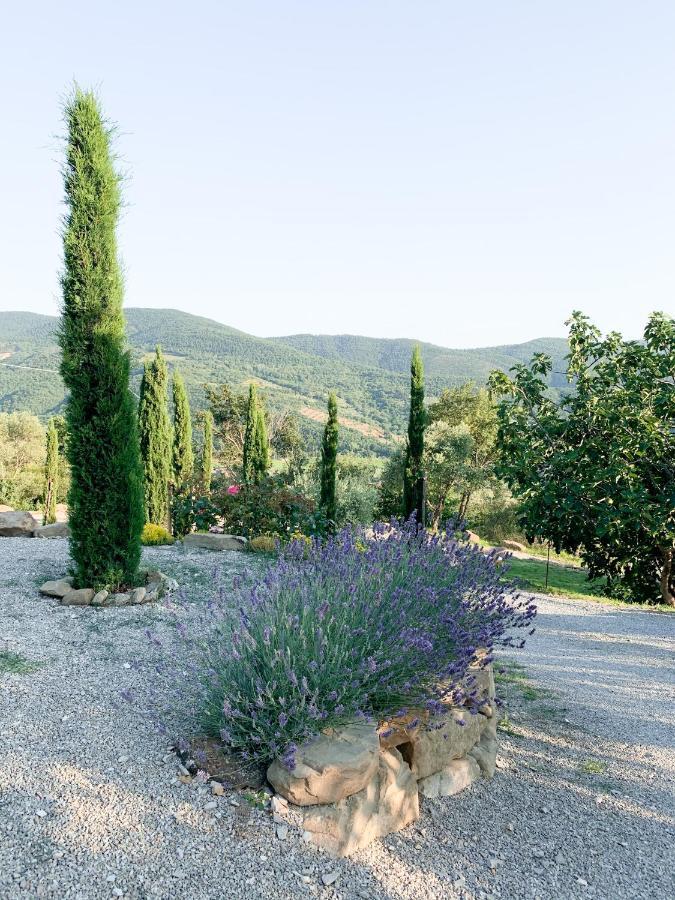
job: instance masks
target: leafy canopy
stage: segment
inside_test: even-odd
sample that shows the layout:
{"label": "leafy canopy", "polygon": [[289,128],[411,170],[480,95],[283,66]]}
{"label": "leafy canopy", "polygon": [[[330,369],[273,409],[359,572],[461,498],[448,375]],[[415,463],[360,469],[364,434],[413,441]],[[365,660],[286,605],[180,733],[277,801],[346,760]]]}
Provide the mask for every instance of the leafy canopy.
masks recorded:
{"label": "leafy canopy", "polygon": [[576,311],[570,319],[570,349],[567,377],[572,387],[559,403],[551,398],[544,383],[551,370],[551,359],[540,353],[528,364],[515,366],[511,378],[501,372],[492,373],[491,386],[502,398],[499,409],[500,472],[521,499],[522,524],[529,539],[540,538],[551,541],[557,550],[580,551],[592,577],[607,576],[609,592],[640,601],[675,603],[673,560],[675,544],[675,322],[663,313],[653,313],[646,326],[643,341],[624,341],[617,332],[603,337],[584,315]]}

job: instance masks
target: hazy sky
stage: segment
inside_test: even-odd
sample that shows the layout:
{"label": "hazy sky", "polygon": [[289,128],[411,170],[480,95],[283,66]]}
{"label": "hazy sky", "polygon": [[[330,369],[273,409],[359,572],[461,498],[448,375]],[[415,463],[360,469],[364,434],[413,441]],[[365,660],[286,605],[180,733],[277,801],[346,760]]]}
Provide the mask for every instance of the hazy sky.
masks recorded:
{"label": "hazy sky", "polygon": [[602,327],[637,337],[651,309],[675,310],[675,2],[481,0],[406,0],[266,0],[161,3],[123,0],[114,3],[34,1],[3,6],[0,48],[0,198],[0,310],[58,311],[61,101],[72,81],[98,86],[107,114],[120,124],[119,153],[129,177],[119,239],[126,272],[126,305],[182,308],[259,335],[320,332],[416,337],[450,346],[489,345],[563,333],[569,311],[581,307]]}

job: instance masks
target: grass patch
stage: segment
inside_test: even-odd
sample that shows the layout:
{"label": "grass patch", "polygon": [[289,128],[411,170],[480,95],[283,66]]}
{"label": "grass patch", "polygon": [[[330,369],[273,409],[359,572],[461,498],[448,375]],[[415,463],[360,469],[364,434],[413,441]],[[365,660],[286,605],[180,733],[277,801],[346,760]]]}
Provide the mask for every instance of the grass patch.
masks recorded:
{"label": "grass patch", "polygon": [[579,771],[585,774],[596,775],[604,774],[607,770],[607,764],[598,760],[587,760],[579,765]]}
{"label": "grass patch", "polygon": [[28,660],[19,654],[8,651],[0,651],[0,674],[29,674],[40,667],[40,663],[32,662]]}
{"label": "grass patch", "polygon": [[514,661],[496,661],[494,671],[496,685],[509,686],[515,689],[522,699],[528,702],[538,701],[554,696],[551,691],[537,687],[531,681],[524,666]]}
{"label": "grass patch", "polygon": [[584,569],[571,567],[551,562],[548,575],[548,585],[546,585],[546,559],[518,559],[513,557],[508,560],[508,578],[520,581],[524,588],[540,593],[572,599],[581,599],[615,606],[620,608],[675,613],[675,609],[664,604],[631,603],[609,597],[602,594],[604,579],[589,580]]}

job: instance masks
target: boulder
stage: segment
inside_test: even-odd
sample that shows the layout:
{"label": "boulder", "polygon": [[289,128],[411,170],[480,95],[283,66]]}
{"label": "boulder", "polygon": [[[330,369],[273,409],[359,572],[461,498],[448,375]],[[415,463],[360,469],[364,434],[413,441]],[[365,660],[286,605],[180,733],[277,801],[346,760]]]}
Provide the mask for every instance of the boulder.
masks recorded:
{"label": "boulder", "polygon": [[96,606],[100,606],[105,605],[107,599],[110,593],[104,589],[97,592],[92,599],[91,605]]}
{"label": "boulder", "polygon": [[526,546],[519,542],[511,540],[502,541],[501,546],[508,550],[512,551],[521,552],[527,552]]}
{"label": "boulder", "polygon": [[227,550],[236,551],[244,551],[246,548],[247,540],[243,537],[233,535],[212,533],[195,533],[186,535],[183,539],[184,546],[194,548],[194,547],[206,549],[214,551],[223,551]]}
{"label": "boulder", "polygon": [[418,781],[418,788],[424,796],[431,799],[439,797],[452,796],[467,788],[481,776],[481,770],[479,764],[471,755],[463,758],[450,761],[441,771]]}
{"label": "boulder", "polygon": [[40,589],[40,593],[47,596],[59,598],[60,599],[73,590],[73,577],[65,577],[61,579],[48,581],[43,584]]}
{"label": "boulder", "polygon": [[277,792],[290,801],[300,806],[336,803],[364,789],[377,772],[379,743],[375,727],[367,724],[352,724],[339,729],[333,729],[299,748],[295,758],[295,767],[291,772],[277,759],[268,767],[267,778]]}
{"label": "boulder", "polygon": [[130,604],[131,598],[131,593],[123,592],[118,593],[113,593],[108,596],[105,601],[105,606],[125,606]]}
{"label": "boulder", "polygon": [[57,522],[55,523],[37,527],[34,532],[34,537],[39,538],[70,538],[70,530],[66,522]]}
{"label": "boulder", "polygon": [[416,781],[410,769],[397,749],[393,749],[379,752],[377,770],[364,788],[360,791],[331,805],[314,806],[304,812],[303,824],[308,840],[338,856],[345,856],[392,832],[400,831],[419,817],[419,801]]}
{"label": "boulder", "polygon": [[86,605],[90,605],[95,595],[95,591],[90,588],[82,588],[84,589],[71,590],[63,596],[61,601],[63,605],[76,605],[81,606]]}
{"label": "boulder", "polygon": [[451,713],[432,717],[428,725],[412,738],[409,743],[399,745],[399,749],[410,765],[417,779],[422,779],[441,771],[453,760],[464,757],[471,748],[477,744],[487,721],[485,717],[463,710],[455,710]]}
{"label": "boulder", "polygon": [[131,605],[137,605],[146,602],[147,592],[145,587],[138,587],[131,592],[130,601]]}
{"label": "boulder", "polygon": [[494,776],[496,768],[497,744],[496,738],[486,729],[482,735],[480,741],[469,751],[468,755],[476,761],[484,778],[490,779]]}
{"label": "boulder", "polygon": [[38,520],[29,512],[23,511],[7,511],[0,513],[0,537],[31,537],[40,524]]}

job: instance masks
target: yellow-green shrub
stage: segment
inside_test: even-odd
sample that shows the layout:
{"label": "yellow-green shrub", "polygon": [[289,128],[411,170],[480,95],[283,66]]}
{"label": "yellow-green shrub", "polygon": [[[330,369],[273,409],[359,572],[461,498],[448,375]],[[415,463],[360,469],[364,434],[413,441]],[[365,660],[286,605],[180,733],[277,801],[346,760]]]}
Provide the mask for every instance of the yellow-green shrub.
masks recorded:
{"label": "yellow-green shrub", "polygon": [[248,542],[248,547],[251,551],[259,553],[272,553],[276,551],[277,547],[277,538],[270,535],[261,535],[253,538]]}
{"label": "yellow-green shrub", "polygon": [[174,544],[174,539],[168,530],[163,526],[151,523],[147,523],[143,529],[141,540],[144,546]]}

